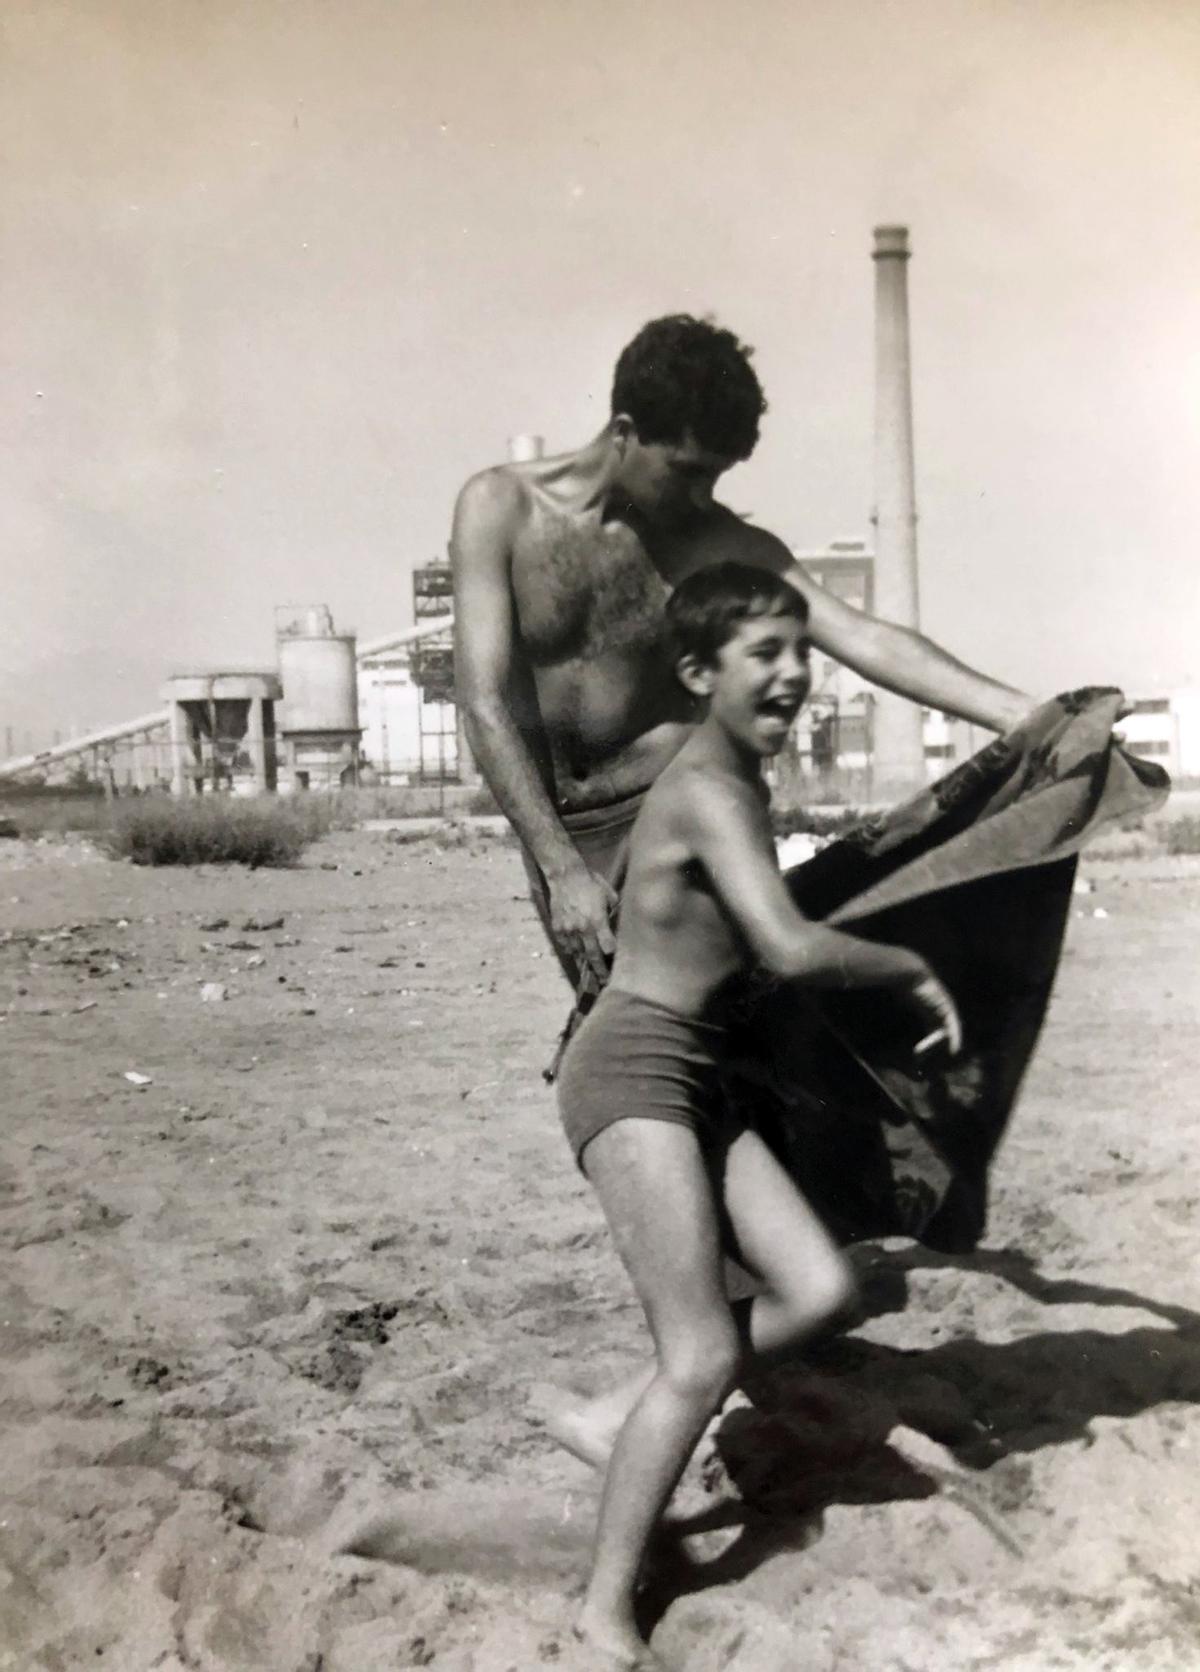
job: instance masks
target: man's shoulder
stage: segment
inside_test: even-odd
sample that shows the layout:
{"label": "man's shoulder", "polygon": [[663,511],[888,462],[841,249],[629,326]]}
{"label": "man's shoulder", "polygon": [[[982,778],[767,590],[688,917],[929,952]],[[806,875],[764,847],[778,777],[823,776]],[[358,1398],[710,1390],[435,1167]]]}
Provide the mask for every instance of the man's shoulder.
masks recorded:
{"label": "man's shoulder", "polygon": [[469,477],[459,492],[457,505],[478,511],[510,512],[518,510],[526,500],[527,490],[516,468],[510,464],[501,463],[486,468]]}
{"label": "man's shoulder", "polygon": [[460,491],[456,502],[451,547],[452,558],[457,565],[473,561],[476,556],[511,550],[528,518],[528,493],[520,477],[511,466],[500,464],[478,472],[467,480]]}
{"label": "man's shoulder", "polygon": [[703,565],[731,559],[769,569],[780,575],[795,567],[795,558],[784,542],[776,535],[726,506],[719,504],[714,506],[712,516],[697,546],[696,554]]}

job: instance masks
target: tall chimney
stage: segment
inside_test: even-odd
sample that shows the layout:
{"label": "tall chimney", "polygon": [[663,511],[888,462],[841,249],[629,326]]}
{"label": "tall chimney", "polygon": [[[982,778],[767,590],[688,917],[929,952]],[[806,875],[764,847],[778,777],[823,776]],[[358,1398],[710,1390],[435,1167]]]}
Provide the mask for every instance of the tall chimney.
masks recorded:
{"label": "tall chimney", "polygon": [[542,436],[531,434],[519,434],[508,438],[509,461],[515,463],[532,461],[542,457],[544,453],[544,440]]}
{"label": "tall chimney", "polygon": [[[873,520],[875,526],[874,611],[880,618],[914,629],[919,625],[915,491],[907,282],[908,232],[906,227],[886,226],[875,228],[876,384],[874,455],[876,505]],[[921,707],[888,692],[878,692],[874,703],[872,731],[873,759],[872,792],[876,800],[899,800],[925,786],[926,780]]]}

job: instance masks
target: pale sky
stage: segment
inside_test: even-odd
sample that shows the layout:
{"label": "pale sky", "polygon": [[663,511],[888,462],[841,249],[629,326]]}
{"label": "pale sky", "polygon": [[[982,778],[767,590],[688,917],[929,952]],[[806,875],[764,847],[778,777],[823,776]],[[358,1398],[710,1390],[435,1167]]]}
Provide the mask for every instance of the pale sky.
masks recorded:
{"label": "pale sky", "polygon": [[158,684],[172,669],[271,664],[274,604],[323,602],[365,638],[408,624],[411,565],[442,555],[456,488],[522,429],[543,432],[552,451],[581,444],[603,423],[614,356],[645,319],[667,311],[713,312],[752,344],[771,405],[756,458],[727,477],[723,497],[799,547],[870,533],[874,224],[909,224],[923,628],[969,662],[1040,694],[1088,681],[1151,690],[1200,680],[1200,8],[1178,0],[520,0],[5,0],[0,69],[0,366],[2,370],[0,721],[44,744],[52,730],[116,722],[159,706]]}

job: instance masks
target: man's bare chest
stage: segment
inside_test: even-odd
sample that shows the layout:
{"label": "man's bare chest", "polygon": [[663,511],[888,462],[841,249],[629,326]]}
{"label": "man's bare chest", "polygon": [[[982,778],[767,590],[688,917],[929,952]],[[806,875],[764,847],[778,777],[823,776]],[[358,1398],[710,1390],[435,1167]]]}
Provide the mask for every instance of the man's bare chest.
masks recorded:
{"label": "man's bare chest", "polygon": [[634,531],[623,524],[600,527],[561,516],[542,514],[523,534],[513,553],[512,580],[520,634],[527,652],[536,663],[545,664],[653,649],[661,642],[665,604],[670,589]]}

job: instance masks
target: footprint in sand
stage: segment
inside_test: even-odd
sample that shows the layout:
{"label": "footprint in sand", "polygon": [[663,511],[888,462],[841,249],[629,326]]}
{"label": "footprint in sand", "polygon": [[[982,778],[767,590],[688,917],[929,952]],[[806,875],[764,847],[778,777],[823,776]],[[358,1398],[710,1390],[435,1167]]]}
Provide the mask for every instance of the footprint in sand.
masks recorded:
{"label": "footprint in sand", "polygon": [[320,1542],[328,1552],[396,1563],[426,1574],[457,1572],[505,1583],[522,1582],[556,1586],[577,1579],[585,1565],[592,1535],[594,1514],[590,1500],[570,1491],[533,1493],[522,1486],[484,1490],[472,1482],[439,1490],[390,1496],[386,1511],[363,1499],[343,1505],[322,1533]]}

